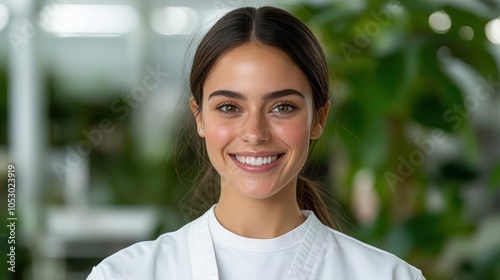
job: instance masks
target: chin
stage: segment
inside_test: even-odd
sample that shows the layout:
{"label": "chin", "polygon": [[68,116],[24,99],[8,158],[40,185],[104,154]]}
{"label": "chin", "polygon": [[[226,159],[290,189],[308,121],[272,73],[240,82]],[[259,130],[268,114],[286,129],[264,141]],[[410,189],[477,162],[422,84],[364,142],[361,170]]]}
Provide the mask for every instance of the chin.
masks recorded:
{"label": "chin", "polygon": [[257,199],[266,199],[273,196],[274,195],[281,190],[275,187],[261,187],[264,185],[270,186],[267,184],[259,183],[261,184],[251,183],[253,184],[243,185],[244,186],[240,185],[234,186],[234,187],[239,193],[248,198]]}

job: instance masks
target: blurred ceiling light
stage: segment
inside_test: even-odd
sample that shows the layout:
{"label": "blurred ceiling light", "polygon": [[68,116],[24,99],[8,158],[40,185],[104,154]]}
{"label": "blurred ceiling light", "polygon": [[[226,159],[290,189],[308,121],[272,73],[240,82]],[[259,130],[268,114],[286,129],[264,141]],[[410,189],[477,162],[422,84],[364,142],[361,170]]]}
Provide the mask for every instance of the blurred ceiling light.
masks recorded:
{"label": "blurred ceiling light", "polygon": [[124,5],[78,4],[56,4],[44,7],[40,13],[40,17],[45,17],[46,19],[41,27],[48,32],[54,33],[58,36],[76,36],[89,37],[112,36],[117,36],[124,35],[132,31],[136,28],[139,21],[138,14],[132,6]]}
{"label": "blurred ceiling light", "polygon": [[0,4],[0,31],[1,31],[6,27],[9,20],[9,10],[6,5],[2,4]]}
{"label": "blurred ceiling light", "polygon": [[469,41],[473,39],[474,35],[474,33],[473,29],[469,26],[463,26],[459,28],[458,32],[461,39]]}
{"label": "blurred ceiling light", "polygon": [[197,14],[193,9],[186,7],[166,7],[154,10],[151,17],[151,25],[154,30],[158,33],[164,35],[189,35],[194,32],[198,22],[198,18]]}
{"label": "blurred ceiling light", "polygon": [[436,32],[437,33],[445,33],[449,31],[451,27],[451,19],[447,13],[443,11],[435,11],[429,18],[429,24],[432,30]]}
{"label": "blurred ceiling light", "polygon": [[487,23],[487,24],[485,28],[485,32],[488,39],[494,44],[500,44],[500,19],[494,19]]}

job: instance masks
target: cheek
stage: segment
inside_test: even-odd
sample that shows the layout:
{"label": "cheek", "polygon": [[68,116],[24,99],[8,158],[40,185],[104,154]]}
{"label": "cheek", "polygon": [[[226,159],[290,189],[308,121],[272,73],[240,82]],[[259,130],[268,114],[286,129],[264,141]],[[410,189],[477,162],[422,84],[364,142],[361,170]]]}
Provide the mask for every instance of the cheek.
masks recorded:
{"label": "cheek", "polygon": [[296,119],[298,120],[287,122],[282,123],[284,124],[279,124],[275,126],[275,135],[277,136],[284,142],[289,146],[299,149],[307,154],[308,150],[307,148],[309,143],[309,125],[307,120],[301,119]]}
{"label": "cheek", "polygon": [[223,122],[212,122],[206,123],[205,134],[205,138],[208,152],[214,151],[212,152],[215,153],[215,150],[219,150],[227,146],[230,141],[233,137],[235,131],[232,126]]}

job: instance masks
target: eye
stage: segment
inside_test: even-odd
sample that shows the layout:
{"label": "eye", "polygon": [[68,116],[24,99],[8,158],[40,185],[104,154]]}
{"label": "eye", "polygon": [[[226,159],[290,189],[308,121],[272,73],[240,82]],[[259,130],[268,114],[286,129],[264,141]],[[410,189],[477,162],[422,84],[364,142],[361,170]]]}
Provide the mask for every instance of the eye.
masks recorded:
{"label": "eye", "polygon": [[239,112],[239,110],[236,106],[231,104],[226,104],[224,103],[217,106],[217,109],[223,112],[224,113],[232,113]]}
{"label": "eye", "polygon": [[272,112],[283,113],[289,113],[296,109],[297,107],[292,104],[288,104],[284,103],[285,104],[279,104],[273,108]]}

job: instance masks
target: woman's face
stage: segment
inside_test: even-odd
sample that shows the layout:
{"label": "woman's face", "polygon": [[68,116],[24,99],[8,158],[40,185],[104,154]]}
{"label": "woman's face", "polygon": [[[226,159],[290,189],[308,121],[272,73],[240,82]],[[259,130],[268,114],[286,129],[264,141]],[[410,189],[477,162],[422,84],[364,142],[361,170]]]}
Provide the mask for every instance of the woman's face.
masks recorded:
{"label": "woman's face", "polygon": [[[314,105],[311,87],[302,72],[286,54],[276,48],[254,44],[246,44],[235,48],[222,55],[211,71],[203,87],[203,104],[200,112],[196,117],[199,135],[205,138],[207,151],[212,164],[220,175],[222,192],[234,192],[255,199],[264,199],[272,196],[285,188],[295,187],[297,175],[306,161],[310,140],[320,136],[329,106],[329,102],[321,111],[319,122],[313,123]],[[198,106],[192,97],[190,104],[193,113]]]}

